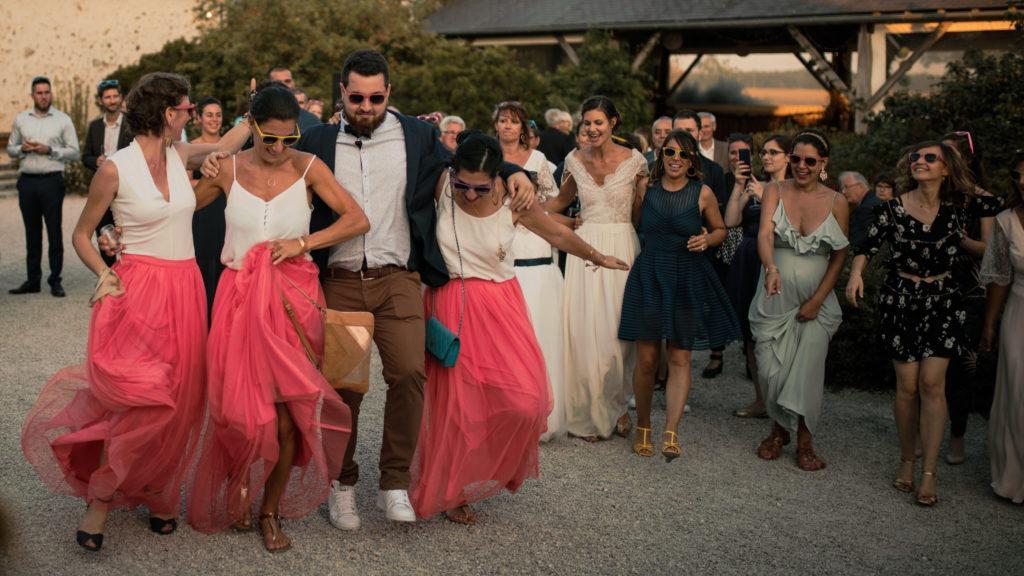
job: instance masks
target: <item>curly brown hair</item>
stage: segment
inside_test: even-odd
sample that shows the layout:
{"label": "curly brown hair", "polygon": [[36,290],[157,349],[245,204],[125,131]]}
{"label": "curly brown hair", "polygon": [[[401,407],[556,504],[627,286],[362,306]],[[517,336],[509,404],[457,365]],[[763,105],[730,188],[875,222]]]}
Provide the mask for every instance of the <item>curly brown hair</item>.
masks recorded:
{"label": "curly brown hair", "polygon": [[514,101],[506,101],[500,103],[496,106],[492,115],[492,123],[497,124],[502,112],[507,112],[519,120],[521,127],[519,139],[519,145],[524,149],[529,149],[529,133],[528,126],[529,118],[525,108],[520,102]]}
{"label": "curly brown hair", "polygon": [[929,147],[940,147],[943,160],[950,174],[942,180],[940,190],[940,201],[945,202],[951,202],[956,205],[962,205],[968,196],[973,196],[976,188],[969,168],[961,155],[944,143],[939,141],[924,141],[906,148],[897,166],[898,186],[895,194],[899,196],[918,188],[918,183],[913,177],[909,155]]}
{"label": "curly brown hair", "polygon": [[177,106],[190,93],[190,83],[185,77],[177,74],[161,72],[154,72],[143,76],[132,88],[125,101],[125,118],[132,132],[137,135],[160,136],[165,126],[164,114],[167,108]]}

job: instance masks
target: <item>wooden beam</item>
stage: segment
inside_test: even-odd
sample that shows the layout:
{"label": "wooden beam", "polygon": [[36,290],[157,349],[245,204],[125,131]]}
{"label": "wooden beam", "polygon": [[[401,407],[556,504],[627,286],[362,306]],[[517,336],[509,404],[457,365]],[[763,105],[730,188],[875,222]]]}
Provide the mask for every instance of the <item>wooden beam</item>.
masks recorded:
{"label": "wooden beam", "polygon": [[648,57],[653,50],[657,45],[661,38],[662,33],[659,31],[651,35],[640,52],[636,56],[632,63],[631,70],[634,72],[638,71],[640,67]]}
{"label": "wooden beam", "polygon": [[950,27],[949,22],[944,22],[930,34],[900,66],[872,96],[868,100],[866,104],[867,109],[871,109],[882,100],[896,83],[901,80],[917,61],[942,38]]}
{"label": "wooden beam", "polygon": [[703,52],[697,54],[693,61],[676,81],[672,85],[669,89],[666,95],[666,101],[675,93],[701,60],[704,54]]}
{"label": "wooden beam", "polygon": [[818,81],[825,90],[830,90],[831,87],[825,79],[821,76],[819,72],[810,61],[806,60],[798,50],[792,53],[804,66],[816,81]]}
{"label": "wooden beam", "polygon": [[821,53],[801,31],[796,27],[791,25],[787,27],[790,34],[797,42],[803,51],[808,53],[811,57],[811,64],[819,71],[816,77],[820,74],[827,83],[826,87],[840,91],[852,102],[852,95],[848,86]]}
{"label": "wooden beam", "polygon": [[569,59],[574,65],[578,66],[580,63],[579,57],[573,48],[566,40],[565,36],[557,33],[555,36],[558,43]]}

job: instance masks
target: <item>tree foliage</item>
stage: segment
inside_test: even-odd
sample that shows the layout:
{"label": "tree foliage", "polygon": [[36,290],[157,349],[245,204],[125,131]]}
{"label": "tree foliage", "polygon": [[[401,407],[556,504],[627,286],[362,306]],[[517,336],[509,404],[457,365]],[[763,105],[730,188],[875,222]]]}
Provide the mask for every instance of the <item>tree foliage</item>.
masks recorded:
{"label": "tree foliage", "polygon": [[546,108],[554,105],[574,112],[588,95],[603,94],[613,98],[623,114],[626,128],[647,124],[651,114],[650,77],[630,70],[631,55],[603,33],[592,32],[579,50],[581,65],[564,65],[553,74],[545,74],[523,61],[511,50],[499,47],[471,47],[460,42],[447,40],[422,29],[422,18],[441,4],[440,0],[310,0],[303,2],[280,2],[273,0],[205,0],[195,10],[202,24],[199,36],[192,40],[176,40],[113,75],[129,86],[147,72],[160,70],[181,73],[192,81],[195,97],[213,95],[223,100],[229,113],[246,97],[249,77],[263,78],[272,66],[289,66],[298,85],[309,94],[329,101],[333,92],[333,75],[339,71],[347,54],[359,48],[374,48],[384,53],[392,67],[392,104],[407,113],[418,114],[438,110],[463,117],[471,127],[490,130],[493,106],[503,100],[520,100],[535,118]]}

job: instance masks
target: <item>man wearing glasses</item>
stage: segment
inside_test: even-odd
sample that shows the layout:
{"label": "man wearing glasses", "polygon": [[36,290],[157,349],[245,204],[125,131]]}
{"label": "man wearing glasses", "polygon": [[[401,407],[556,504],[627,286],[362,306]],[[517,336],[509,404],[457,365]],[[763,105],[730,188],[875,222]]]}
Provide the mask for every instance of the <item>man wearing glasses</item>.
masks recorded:
{"label": "man wearing glasses", "polygon": [[31,81],[31,93],[34,105],[32,109],[22,112],[15,118],[8,141],[7,152],[12,159],[20,160],[17,184],[20,209],[25,227],[27,260],[27,279],[20,287],[9,290],[10,294],[40,293],[41,280],[42,236],[44,221],[48,239],[50,273],[48,281],[53,297],[65,297],[61,276],[63,262],[62,219],[62,206],[65,194],[63,171],[66,162],[77,160],[80,154],[77,135],[71,119],[64,113],[52,107],[51,83],[47,77],[39,76]]}
{"label": "man wearing glasses", "polygon": [[[86,167],[94,172],[99,169],[111,154],[130,145],[133,137],[124,118],[122,107],[123,99],[118,79],[109,79],[101,81],[97,87],[96,102],[102,114],[89,124],[81,161]],[[108,209],[97,226],[97,238],[100,230],[105,226],[114,223],[112,212]],[[101,255],[108,266],[112,265],[117,259],[101,251]]]}
{"label": "man wearing glasses", "polygon": [[853,171],[841,172],[838,179],[840,186],[840,191],[846,199],[850,207],[851,211],[849,222],[849,238],[851,249],[855,250],[865,241],[869,229],[874,220],[874,208],[882,203],[872,191],[869,183],[863,174]]}
{"label": "man wearing glasses", "polygon": [[[322,124],[303,132],[298,149],[318,155],[363,209],[371,223],[370,232],[328,249],[311,252],[320,269],[328,307],[345,311],[368,311],[374,314],[374,339],[382,359],[384,379],[387,385],[377,504],[391,521],[413,522],[416,518],[407,494],[410,482],[409,469],[418,439],[425,381],[425,323],[421,283],[440,287],[450,278],[435,237],[434,189],[450,154],[440,142],[438,130],[431,124],[387,110],[391,89],[388,63],[379,52],[363,49],[349,55],[340,74],[343,106],[339,124]],[[329,503],[331,524],[342,530],[356,530],[360,525],[354,489],[360,471],[354,459],[362,394],[340,389],[339,393],[351,410],[352,431],[348,445],[334,448],[345,452],[341,476],[333,483]],[[514,190],[513,209],[533,198],[535,189],[521,169],[506,164],[503,173]],[[310,233],[330,225],[338,216],[315,197]]]}

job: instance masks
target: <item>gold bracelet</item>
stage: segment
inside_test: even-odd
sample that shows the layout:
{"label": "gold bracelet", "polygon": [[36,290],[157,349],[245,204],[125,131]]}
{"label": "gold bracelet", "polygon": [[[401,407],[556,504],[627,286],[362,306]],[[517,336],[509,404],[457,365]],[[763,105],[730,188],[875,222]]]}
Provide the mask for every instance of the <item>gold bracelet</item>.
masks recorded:
{"label": "gold bracelet", "polygon": [[771,273],[778,273],[779,271],[778,267],[773,264],[766,267],[766,274]]}
{"label": "gold bracelet", "polygon": [[304,239],[300,236],[298,240],[300,244],[300,248],[304,254],[306,251],[306,243]]}

